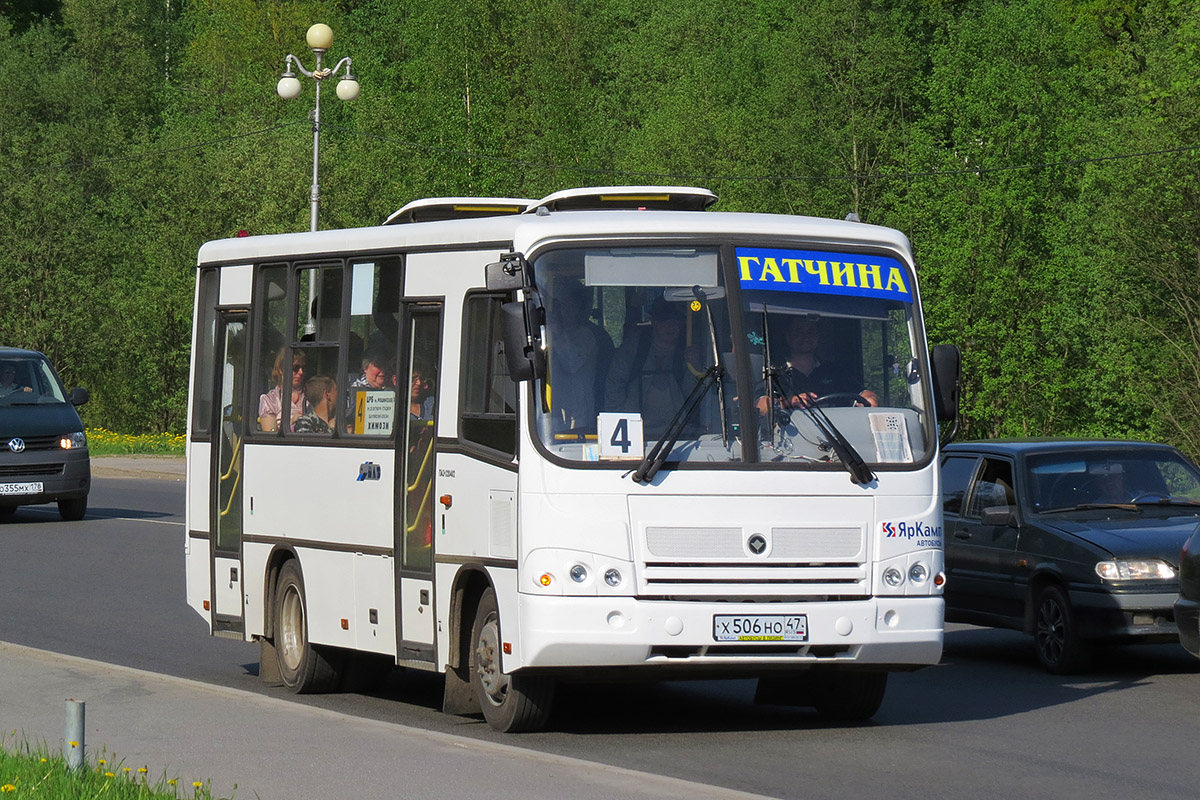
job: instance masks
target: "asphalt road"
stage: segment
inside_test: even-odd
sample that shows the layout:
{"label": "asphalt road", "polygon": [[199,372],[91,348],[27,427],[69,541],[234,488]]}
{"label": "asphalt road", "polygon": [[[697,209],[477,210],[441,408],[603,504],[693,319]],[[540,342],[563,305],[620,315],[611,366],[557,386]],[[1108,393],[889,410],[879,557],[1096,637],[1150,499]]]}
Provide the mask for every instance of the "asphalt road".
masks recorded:
{"label": "asphalt road", "polygon": [[1046,675],[1036,666],[1029,641],[1019,634],[960,626],[950,629],[942,665],[915,673],[893,675],[884,704],[873,723],[843,727],[824,724],[807,710],[752,705],[753,684],[746,681],[566,687],[549,732],[508,737],[495,734],[481,720],[446,717],[439,712],[440,682],[435,676],[398,671],[384,690],[372,695],[348,694],[298,698],[257,683],[257,647],[208,637],[203,621],[184,604],[182,482],[96,478],[87,519],[63,524],[51,507],[23,509],[0,528],[0,640],[266,694],[358,716],[451,733],[777,797],[972,795],[976,797],[1195,797],[1200,778],[1194,743],[1200,740],[1200,716],[1196,712],[1200,664],[1175,645],[1123,647],[1102,652],[1091,674],[1067,678]]}

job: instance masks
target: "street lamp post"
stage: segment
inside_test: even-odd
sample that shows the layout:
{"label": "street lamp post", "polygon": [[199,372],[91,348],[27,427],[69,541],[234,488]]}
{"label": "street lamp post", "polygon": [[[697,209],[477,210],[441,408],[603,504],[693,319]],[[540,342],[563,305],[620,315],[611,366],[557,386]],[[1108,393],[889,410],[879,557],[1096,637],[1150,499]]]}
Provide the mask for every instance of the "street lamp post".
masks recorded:
{"label": "street lamp post", "polygon": [[305,41],[315,54],[316,66],[312,71],[307,70],[293,54],[287,54],[285,61],[285,71],[277,85],[277,92],[283,99],[293,99],[301,93],[301,84],[292,68],[315,81],[315,104],[313,114],[313,161],[311,195],[311,230],[315,232],[318,228],[319,193],[320,98],[322,81],[345,67],[345,74],[338,79],[336,93],[339,99],[346,101],[357,99],[361,87],[350,71],[351,57],[344,57],[332,68],[322,68],[322,59],[332,45],[333,33],[329,26],[319,23],[308,28]]}

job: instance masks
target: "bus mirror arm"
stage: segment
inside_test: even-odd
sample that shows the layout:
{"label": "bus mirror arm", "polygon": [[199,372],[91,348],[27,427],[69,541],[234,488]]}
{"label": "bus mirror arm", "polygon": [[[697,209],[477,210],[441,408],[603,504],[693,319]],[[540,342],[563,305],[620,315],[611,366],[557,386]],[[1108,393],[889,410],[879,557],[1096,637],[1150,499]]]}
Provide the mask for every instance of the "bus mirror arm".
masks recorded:
{"label": "bus mirror arm", "polygon": [[951,422],[950,428],[940,444],[944,445],[952,441],[957,433],[959,421],[959,390],[962,357],[960,348],[955,345],[935,345],[930,350],[935,417],[938,422]]}

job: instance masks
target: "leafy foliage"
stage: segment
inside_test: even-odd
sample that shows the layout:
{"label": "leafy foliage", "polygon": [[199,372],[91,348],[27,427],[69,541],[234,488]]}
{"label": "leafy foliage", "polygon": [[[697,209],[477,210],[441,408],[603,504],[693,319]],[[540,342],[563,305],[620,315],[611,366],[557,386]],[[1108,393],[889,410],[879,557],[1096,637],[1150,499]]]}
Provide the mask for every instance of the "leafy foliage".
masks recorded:
{"label": "leafy foliage", "polygon": [[0,89],[0,308],[0,342],[46,350],[70,382],[91,388],[88,424],[129,431],[181,431],[184,425],[195,251],[207,238],[308,229],[312,81],[297,101],[282,101],[273,90],[289,51],[314,66],[303,33],[315,20],[330,24],[337,35],[325,65],[350,53],[364,93],[353,105],[337,102],[327,82],[322,104],[321,226],[372,226],[412,197],[470,194],[537,197],[571,185],[643,183],[706,184],[722,196],[721,209],[859,217],[908,232],[918,258],[931,338],[965,347],[965,434],[1129,436],[1166,439],[1200,455],[1200,170],[1200,21],[1185,0],[969,0],[950,2],[683,0],[668,4],[510,0],[351,1],[287,0],[64,0],[0,4],[0,66],[13,78]]}

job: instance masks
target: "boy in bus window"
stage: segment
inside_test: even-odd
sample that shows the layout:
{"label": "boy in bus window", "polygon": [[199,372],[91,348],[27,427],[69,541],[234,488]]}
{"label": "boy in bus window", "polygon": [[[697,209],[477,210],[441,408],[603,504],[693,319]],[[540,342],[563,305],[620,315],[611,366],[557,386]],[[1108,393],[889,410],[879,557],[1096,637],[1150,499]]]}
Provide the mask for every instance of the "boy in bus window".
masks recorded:
{"label": "boy in bus window", "polygon": [[304,393],[309,412],[297,418],[293,424],[293,431],[299,433],[312,433],[327,434],[331,433],[336,423],[335,417],[337,385],[332,378],[325,376],[318,376],[309,380],[305,385]]}

